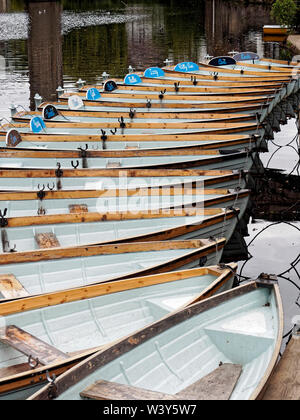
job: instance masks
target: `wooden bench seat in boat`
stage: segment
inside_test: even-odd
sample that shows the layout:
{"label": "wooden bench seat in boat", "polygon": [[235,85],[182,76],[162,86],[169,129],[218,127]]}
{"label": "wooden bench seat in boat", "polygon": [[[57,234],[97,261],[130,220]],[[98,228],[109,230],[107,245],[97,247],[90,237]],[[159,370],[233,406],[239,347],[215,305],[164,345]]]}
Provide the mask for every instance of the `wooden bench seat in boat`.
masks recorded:
{"label": "wooden bench seat in boat", "polygon": [[30,334],[14,325],[8,325],[8,326],[0,328],[0,341],[10,346],[19,351],[27,356],[39,361],[40,364],[45,365],[63,361],[69,359],[69,356],[54,347]]}
{"label": "wooden bench seat in boat", "polygon": [[80,393],[81,397],[86,399],[101,400],[228,400],[230,397],[242,372],[242,366],[237,364],[224,363],[218,368],[213,371],[209,374],[174,395],[157,392],[122,384],[101,380],[96,382],[88,387]]}
{"label": "wooden bench seat in boat", "polygon": [[51,232],[46,232],[48,233],[40,233],[35,235],[35,238],[38,245],[40,249],[51,248],[55,248],[60,247],[60,244],[55,234]]}
{"label": "wooden bench seat in boat", "polygon": [[29,294],[25,288],[23,286],[16,278],[13,274],[4,274],[0,275],[0,297],[1,299],[1,295],[4,299],[12,299],[24,297],[29,296]]}

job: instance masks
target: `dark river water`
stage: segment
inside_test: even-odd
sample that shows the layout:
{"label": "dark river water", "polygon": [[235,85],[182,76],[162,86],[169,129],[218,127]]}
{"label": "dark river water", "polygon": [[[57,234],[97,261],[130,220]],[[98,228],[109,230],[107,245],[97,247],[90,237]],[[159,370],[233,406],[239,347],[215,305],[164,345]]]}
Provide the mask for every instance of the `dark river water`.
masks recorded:
{"label": "dark river water", "polygon": [[[150,0],[144,1],[124,0],[41,2],[31,2],[0,0],[0,118],[9,118],[9,107],[11,103],[27,108],[33,105],[33,97],[37,92],[46,100],[55,99],[56,88],[63,85],[71,89],[80,77],[90,84],[99,81],[104,70],[112,76],[124,77],[130,64],[135,70],[143,70],[150,66],[163,66],[165,58],[172,59],[176,63],[182,61],[200,61],[208,54],[213,56],[226,54],[230,51],[254,51],[260,55],[275,58],[284,58],[286,53],[274,40],[264,39],[262,26],[270,23],[269,8],[265,2],[222,1],[218,0],[200,1]],[[292,225],[282,224],[271,226],[254,240],[249,249],[252,257],[243,267],[241,274],[255,278],[262,272],[278,274],[286,270],[299,253],[300,237],[299,232],[294,226],[300,227],[300,222]],[[285,313],[285,331],[290,330],[294,317],[300,314],[300,308],[297,304],[298,290],[284,279],[280,281]],[[276,147],[271,144],[269,153],[262,155],[261,160],[270,167],[283,169],[288,172],[293,168],[299,157],[291,148],[283,148],[268,162]],[[295,120],[290,120],[275,137],[275,142],[282,145],[287,143],[297,134]],[[257,220],[249,225],[248,244],[260,230],[272,223],[265,220]],[[290,272],[290,278],[295,281],[299,280],[295,272]]]}

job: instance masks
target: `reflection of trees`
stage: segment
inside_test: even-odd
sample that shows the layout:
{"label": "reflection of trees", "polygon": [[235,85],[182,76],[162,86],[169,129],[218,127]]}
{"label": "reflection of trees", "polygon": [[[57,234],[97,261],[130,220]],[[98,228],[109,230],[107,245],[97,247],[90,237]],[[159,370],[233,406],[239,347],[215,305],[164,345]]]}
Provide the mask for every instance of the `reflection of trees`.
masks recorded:
{"label": "reflection of trees", "polygon": [[[252,4],[248,1],[239,1],[207,0],[205,3],[205,28],[208,52],[212,55],[223,55],[232,50],[242,51],[249,48],[245,44],[245,38],[251,38],[251,31],[255,30],[262,31],[263,25],[267,24],[271,22],[270,15],[270,2],[259,2]],[[253,34],[253,46],[255,50],[256,40]]]}
{"label": "reflection of trees", "polygon": [[111,25],[106,25],[91,27],[83,29],[74,30],[64,37],[64,49],[63,54],[64,70],[64,74],[74,78],[84,77],[87,82],[95,80],[105,71],[113,75],[118,75],[122,76],[126,72],[127,64],[127,37],[125,29],[125,24],[113,24]]}

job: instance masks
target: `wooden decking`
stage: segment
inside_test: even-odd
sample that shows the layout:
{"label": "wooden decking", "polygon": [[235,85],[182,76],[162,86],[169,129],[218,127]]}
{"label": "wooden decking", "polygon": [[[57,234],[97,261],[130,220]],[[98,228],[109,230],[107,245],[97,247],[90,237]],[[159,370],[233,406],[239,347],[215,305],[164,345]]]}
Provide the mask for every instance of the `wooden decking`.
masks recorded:
{"label": "wooden decking", "polygon": [[264,394],[262,398],[264,400],[300,400],[300,335],[292,337],[285,350],[282,357],[279,362]]}

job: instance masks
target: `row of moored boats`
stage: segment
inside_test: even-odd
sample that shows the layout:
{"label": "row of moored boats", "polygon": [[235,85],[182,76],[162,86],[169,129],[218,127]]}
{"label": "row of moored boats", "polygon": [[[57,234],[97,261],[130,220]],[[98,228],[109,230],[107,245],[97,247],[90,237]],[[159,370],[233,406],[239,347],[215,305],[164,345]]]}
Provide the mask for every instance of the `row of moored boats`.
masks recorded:
{"label": "row of moored boats", "polygon": [[129,73],[124,80],[105,78],[101,84],[93,86],[79,80],[71,93],[58,88],[58,102],[45,102],[36,94],[36,111],[28,111],[11,104],[11,121],[0,126],[0,217],[1,237],[0,276],[0,399],[142,399],[261,399],[278,359],[283,333],[282,305],[277,284],[256,280],[238,286],[236,280],[237,263],[222,264],[222,253],[248,208],[251,191],[251,169],[262,170],[259,153],[267,150],[267,143],[287,120],[294,117],[299,107],[300,94],[297,63],[260,58],[256,54],[246,52],[233,57],[217,57],[206,63],[183,62],[173,66],[147,68],[144,73]]}

